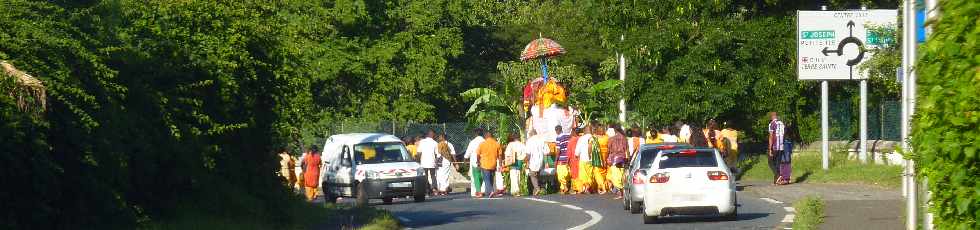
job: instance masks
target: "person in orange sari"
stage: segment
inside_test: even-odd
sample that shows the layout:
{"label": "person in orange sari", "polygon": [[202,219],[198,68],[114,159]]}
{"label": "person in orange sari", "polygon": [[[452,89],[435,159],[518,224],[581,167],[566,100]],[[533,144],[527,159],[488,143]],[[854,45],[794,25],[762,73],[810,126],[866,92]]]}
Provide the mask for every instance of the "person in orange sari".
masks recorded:
{"label": "person in orange sari", "polygon": [[321,164],[322,164],[319,151],[318,151],[316,146],[311,146],[309,152],[303,159],[304,182],[305,194],[308,201],[313,201],[317,196],[318,190],[319,176]]}
{"label": "person in orange sari", "polygon": [[580,129],[574,127],[571,133],[571,137],[569,138],[566,153],[568,159],[569,173],[571,180],[571,185],[569,193],[573,194],[577,194],[582,185],[578,179],[579,160],[578,157],[575,153],[580,133]]}

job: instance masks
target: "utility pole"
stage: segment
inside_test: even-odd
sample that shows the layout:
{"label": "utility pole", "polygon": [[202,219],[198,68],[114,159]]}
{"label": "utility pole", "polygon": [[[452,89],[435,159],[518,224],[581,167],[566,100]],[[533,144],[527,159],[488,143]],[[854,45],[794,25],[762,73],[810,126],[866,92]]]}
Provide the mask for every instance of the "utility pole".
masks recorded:
{"label": "utility pole", "polygon": [[[903,88],[905,88],[903,98],[906,104],[903,107],[906,111],[903,118],[904,126],[902,143],[903,142],[903,150],[907,153],[912,151],[908,137],[910,133],[910,118],[914,113],[915,98],[916,96],[915,85],[916,78],[915,73],[917,37],[916,38],[915,0],[905,0],[903,12],[904,28],[904,36],[903,43],[904,50],[903,54],[904,72]],[[909,159],[906,164],[907,189],[907,200],[906,229],[911,230],[917,229],[917,189],[914,163],[916,161]]]}
{"label": "utility pole", "polygon": [[[620,108],[619,120],[621,124],[625,125],[626,119],[625,89],[626,71],[626,63],[624,55],[621,51],[617,53],[619,62],[619,79],[621,82],[621,98],[619,102],[619,110]],[[624,35],[621,35],[621,45],[624,40]]]}

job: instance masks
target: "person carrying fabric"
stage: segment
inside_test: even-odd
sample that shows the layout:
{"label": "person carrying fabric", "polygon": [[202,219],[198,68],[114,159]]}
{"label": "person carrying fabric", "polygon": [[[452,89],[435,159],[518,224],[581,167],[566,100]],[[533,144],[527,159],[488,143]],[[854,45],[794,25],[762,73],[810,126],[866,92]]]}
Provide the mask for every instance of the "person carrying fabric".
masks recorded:
{"label": "person carrying fabric", "polygon": [[608,141],[610,137],[610,134],[614,134],[608,130],[607,126],[603,125],[599,125],[597,129],[594,133],[596,140],[595,148],[597,148],[596,154],[594,153],[592,158],[593,164],[593,176],[595,181],[598,194],[604,194],[609,191],[608,170],[608,166],[605,162],[605,160],[608,155]]}
{"label": "person carrying fabric", "polygon": [[570,190],[569,186],[570,174],[569,176],[568,146],[571,135],[562,132],[562,126],[556,126],[555,130],[558,134],[555,140],[556,150],[558,155],[556,161],[556,175],[559,186],[559,194],[568,194]]}
{"label": "person carrying fabric", "polygon": [[480,193],[482,184],[482,170],[480,169],[478,151],[479,147],[485,140],[483,136],[485,131],[481,128],[477,128],[473,130],[474,134],[474,137],[469,143],[465,152],[464,158],[469,159],[469,167],[471,184],[470,193],[471,197],[480,197],[482,193]]}
{"label": "person carrying fabric", "polygon": [[445,134],[438,134],[438,146],[439,160],[437,172],[438,190],[436,195],[448,195],[449,191],[449,180],[452,170],[456,170],[452,162],[456,153],[454,146],[447,139]]}
{"label": "person carrying fabric", "polygon": [[628,151],[628,143],[622,128],[617,125],[613,127],[615,135],[609,137],[608,148],[609,152],[605,159],[608,166],[609,176],[609,180],[613,186],[613,192],[617,193],[616,199],[622,199],[624,167],[625,167]]}
{"label": "person carrying fabric", "polygon": [[484,132],[484,137],[485,141],[478,148],[479,165],[482,170],[484,193],[480,194],[489,197],[499,196],[502,194],[495,194],[494,185],[494,177],[498,164],[498,156],[502,154],[502,151],[499,143],[493,136],[492,132]]}
{"label": "person carrying fabric", "polygon": [[517,134],[511,133],[508,137],[508,143],[504,151],[504,159],[503,164],[508,170],[510,194],[513,196],[521,196],[520,187],[520,182],[525,176],[523,172],[523,163],[526,156],[524,152],[524,145],[520,140]]}

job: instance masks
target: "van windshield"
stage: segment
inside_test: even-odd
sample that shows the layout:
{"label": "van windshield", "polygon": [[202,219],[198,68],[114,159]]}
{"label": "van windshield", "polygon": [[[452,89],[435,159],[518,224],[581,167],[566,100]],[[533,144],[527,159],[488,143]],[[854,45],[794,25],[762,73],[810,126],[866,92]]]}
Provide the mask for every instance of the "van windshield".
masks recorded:
{"label": "van windshield", "polygon": [[389,162],[401,162],[412,161],[407,150],[401,142],[375,142],[373,143],[365,143],[354,145],[354,149],[353,154],[356,161],[359,164],[386,163]]}

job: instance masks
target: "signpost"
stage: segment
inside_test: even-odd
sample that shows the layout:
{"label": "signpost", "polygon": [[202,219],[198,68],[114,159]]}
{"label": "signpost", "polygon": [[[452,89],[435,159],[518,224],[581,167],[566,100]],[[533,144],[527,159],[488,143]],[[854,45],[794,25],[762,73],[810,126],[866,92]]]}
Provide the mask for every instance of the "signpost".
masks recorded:
{"label": "signpost", "polygon": [[828,80],[860,80],[860,131],[859,156],[863,163],[867,161],[867,134],[866,115],[867,73],[859,69],[860,65],[875,53],[870,52],[880,44],[884,38],[877,34],[868,32],[868,27],[891,27],[896,28],[897,18],[897,10],[825,11],[825,6],[823,11],[798,11],[797,26],[798,49],[797,68],[799,80],[821,80],[821,115],[823,170],[829,169],[829,126],[828,109],[829,91]]}

